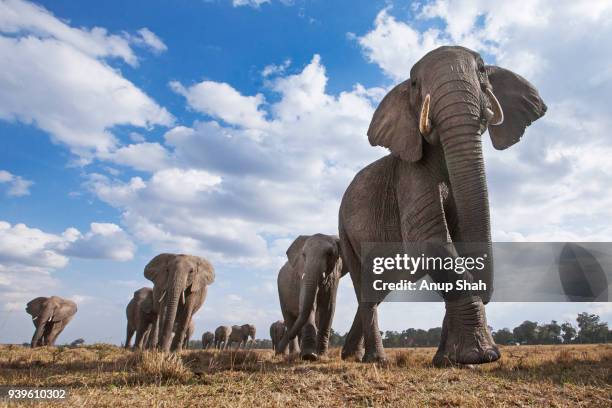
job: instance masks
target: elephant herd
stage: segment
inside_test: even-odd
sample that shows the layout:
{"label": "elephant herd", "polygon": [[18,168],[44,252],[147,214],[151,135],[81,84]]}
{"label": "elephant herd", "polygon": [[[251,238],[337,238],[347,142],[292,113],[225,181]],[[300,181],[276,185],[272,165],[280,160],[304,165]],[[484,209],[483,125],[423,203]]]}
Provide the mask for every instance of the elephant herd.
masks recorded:
{"label": "elephant herd", "polygon": [[[479,243],[486,259],[484,269],[477,274],[469,272],[461,274],[438,270],[415,270],[406,278],[414,282],[428,275],[434,282],[447,283],[459,280],[486,282],[487,290],[477,295],[466,292],[441,293],[446,307],[441,340],[433,361],[435,365],[484,363],[496,360],[501,356],[488,328],[484,306],[492,296],[493,269],[488,191],[484,168],[482,135],[488,128],[494,149],[503,150],[518,142],[530,124],[544,115],[547,108],[534,86],[522,77],[506,69],[485,64],[478,53],[459,46],[444,46],[429,52],[411,68],[409,78],[388,92],[375,111],[367,133],[370,145],[386,147],[391,153],[360,170],[345,191],[339,208],[338,235],[313,234],[298,236],[287,250],[287,260],[278,273],[278,295],[283,320],[272,323],[270,333],[275,353],[299,352],[302,359],[315,360],[327,352],[339,280],[349,273],[359,305],[341,353],[342,358],[370,362],[386,360],[378,325],[377,302],[363,297],[362,264],[367,256],[361,247],[366,243],[403,243],[405,251],[413,257],[409,243],[424,242],[437,244],[435,256],[457,258],[475,255],[456,243]],[[204,303],[208,285],[214,281],[214,268],[205,259],[189,255],[159,254],[146,265],[144,275],[154,286],[137,290],[126,311],[128,318],[126,347],[136,332],[136,348],[156,347],[163,351],[181,350],[190,337],[191,318]],[[32,299],[27,308],[37,326],[31,346],[51,344],[77,311],[74,303],[57,297]],[[203,348],[227,349],[233,343],[244,346],[255,338],[255,326],[223,326],[202,335]]]}

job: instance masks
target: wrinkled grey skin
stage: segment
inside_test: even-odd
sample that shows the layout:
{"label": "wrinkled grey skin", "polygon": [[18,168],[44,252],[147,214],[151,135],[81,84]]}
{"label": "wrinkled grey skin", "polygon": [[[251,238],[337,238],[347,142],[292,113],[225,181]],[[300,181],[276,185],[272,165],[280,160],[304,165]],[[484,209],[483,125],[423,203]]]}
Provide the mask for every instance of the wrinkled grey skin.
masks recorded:
{"label": "wrinkled grey skin", "polygon": [[343,265],[339,242],[337,237],[321,234],[317,234],[310,236],[301,236],[296,239],[287,250],[288,261],[284,264],[279,273],[277,281],[281,308],[287,329],[276,350],[277,354],[284,353],[289,343],[294,350],[298,349],[296,335],[300,340],[299,350],[301,358],[307,360],[315,360],[327,352],[329,338],[335,307],[337,289]]}
{"label": "wrinkled grey skin", "polygon": [[[214,280],[214,268],[206,259],[191,255],[163,253],[157,256],[148,263],[144,270],[144,276],[154,283],[153,294],[153,308],[158,317],[153,329],[151,347],[157,347],[164,352],[182,350],[193,315],[202,305],[205,299],[208,285],[212,284]],[[173,336],[173,330],[176,322],[176,336]]]}
{"label": "wrinkled grey skin", "polygon": [[216,349],[220,349],[222,350],[226,349],[229,345],[229,341],[232,330],[231,326],[219,326],[215,331],[215,335],[214,346]]}
{"label": "wrinkled grey skin", "polygon": [[27,303],[26,312],[32,316],[33,323],[36,329],[31,342],[31,348],[42,346],[53,346],[56,340],[59,335],[74,316],[77,311],[77,305],[73,301],[56,296],[49,297],[38,297]]}
{"label": "wrinkled grey skin", "polygon": [[[480,135],[487,126],[494,146],[498,150],[504,149],[519,141],[527,126],[545,114],[546,106],[532,84],[514,73],[496,66],[485,66],[477,53],[462,47],[441,47],[425,55],[411,70],[410,79],[395,87],[380,103],[373,117],[368,133],[370,144],[390,148],[391,154],[369,165],[357,174],[345,192],[339,212],[339,230],[342,252],[352,280],[359,304],[353,323],[342,351],[342,358],[356,358],[365,361],[385,361],[385,356],[377,321],[377,304],[361,300],[361,244],[365,242],[421,242],[448,243],[442,256],[460,256],[452,242],[470,242],[483,243],[488,260],[486,268],[480,277],[487,284],[489,291],[481,296],[462,296],[445,299],[446,311],[441,342],[434,358],[434,365],[453,363],[478,364],[497,360],[501,356],[487,328],[484,305],[490,300],[493,279],[489,206]],[[474,279],[468,274],[463,277],[451,271],[447,276],[430,275],[434,281],[450,281],[459,278]],[[429,126],[421,126],[426,98],[430,94]],[[503,112],[503,123],[495,110],[497,105]],[[421,271],[412,276],[415,281],[424,275]],[[487,92],[491,90],[499,103]]]}
{"label": "wrinkled grey skin", "polygon": [[252,348],[256,333],[256,329],[254,325],[249,324],[245,324],[240,326],[236,325],[232,326],[230,335],[229,336],[228,347],[231,347],[231,343],[237,343],[237,350],[242,346],[246,349],[249,342],[249,340]]}
{"label": "wrinkled grey skin", "polygon": [[[287,330],[284,322],[279,320],[273,323],[270,327],[270,337],[272,341],[272,348],[275,352],[280,341]],[[285,349],[286,352],[290,350]]]}
{"label": "wrinkled grey skin", "polygon": [[208,331],[202,334],[202,349],[208,349],[214,347],[215,336],[214,333]]}
{"label": "wrinkled grey skin", "polygon": [[126,308],[127,326],[125,348],[130,348],[132,336],[136,333],[136,337],[134,347],[138,349],[143,349],[147,344],[148,337],[156,321],[157,317],[153,309],[153,288],[144,287],[134,292],[133,298],[131,299]]}
{"label": "wrinkled grey skin", "polygon": [[[185,349],[189,349],[189,343],[192,336],[195,330],[195,325],[192,320],[189,325],[187,330],[185,334],[185,337],[183,341],[183,346]],[[173,339],[178,329],[178,322],[175,322],[175,324],[173,332]]]}

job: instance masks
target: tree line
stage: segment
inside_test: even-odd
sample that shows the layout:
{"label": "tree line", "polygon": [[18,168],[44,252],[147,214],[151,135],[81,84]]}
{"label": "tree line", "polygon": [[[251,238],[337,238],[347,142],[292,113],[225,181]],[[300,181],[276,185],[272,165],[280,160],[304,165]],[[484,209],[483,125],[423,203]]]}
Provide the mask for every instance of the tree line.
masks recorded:
{"label": "tree line", "polygon": [[[554,320],[549,323],[540,324],[536,322],[527,320],[513,329],[503,328],[495,331],[490,327],[495,342],[500,345],[533,344],[605,343],[612,342],[612,331],[605,322],[601,322],[597,314],[579,313],[576,319],[577,327],[568,322],[560,324]],[[397,347],[437,347],[440,341],[442,330],[440,326],[426,330],[410,328],[402,331],[391,331],[381,332],[384,347],[390,348]],[[343,346],[346,334],[342,335],[332,330],[330,341],[330,346]]]}

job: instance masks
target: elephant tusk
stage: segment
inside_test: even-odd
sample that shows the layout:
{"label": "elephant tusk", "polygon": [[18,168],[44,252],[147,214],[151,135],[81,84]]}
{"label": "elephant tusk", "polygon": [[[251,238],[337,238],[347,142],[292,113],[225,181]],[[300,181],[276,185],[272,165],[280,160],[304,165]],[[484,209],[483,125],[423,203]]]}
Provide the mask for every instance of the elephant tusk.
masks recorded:
{"label": "elephant tusk", "polygon": [[426,135],[430,133],[431,129],[431,123],[429,118],[430,100],[430,94],[427,94],[423,102],[419,120],[419,129],[422,135]]}
{"label": "elephant tusk", "polygon": [[490,121],[490,125],[497,126],[502,124],[504,120],[504,114],[500,104],[490,88],[486,88],[486,93],[492,106],[493,116]]}
{"label": "elephant tusk", "polygon": [[182,291],[182,303],[185,304],[185,291]]}
{"label": "elephant tusk", "polygon": [[161,303],[164,298],[166,294],[166,291],[164,291],[161,296],[158,302]]}
{"label": "elephant tusk", "polygon": [[51,322],[53,318],[53,316],[49,317],[49,318],[47,322]]}
{"label": "elephant tusk", "polygon": [[33,321],[37,320],[39,316],[36,316],[32,318]]}

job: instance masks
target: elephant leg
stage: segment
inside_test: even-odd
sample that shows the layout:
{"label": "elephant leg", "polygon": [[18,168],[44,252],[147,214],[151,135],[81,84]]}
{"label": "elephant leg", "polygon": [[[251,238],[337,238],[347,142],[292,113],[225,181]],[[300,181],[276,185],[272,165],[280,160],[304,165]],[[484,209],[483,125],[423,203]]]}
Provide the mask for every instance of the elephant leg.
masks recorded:
{"label": "elephant leg", "polygon": [[338,285],[338,281],[335,281],[330,287],[325,290],[321,290],[317,298],[317,319],[316,326],[318,331],[317,336],[317,352],[319,356],[324,355],[327,353],[329,342],[329,338],[331,331],[331,327],[335,309],[336,296]]}
{"label": "elephant leg", "polygon": [[48,340],[47,342],[49,346],[54,346],[55,344],[56,339],[63,329],[64,325],[63,321],[59,321],[61,322],[56,322],[52,323],[52,327],[48,336]]}
{"label": "elephant leg", "polygon": [[343,360],[350,359],[354,359],[358,361],[361,361],[365,352],[364,347],[364,338],[360,315],[358,310],[355,315],[352,325],[346,337],[341,353],[341,357]]}
{"label": "elephant leg", "polygon": [[47,322],[44,327],[43,334],[40,339],[39,342],[39,346],[47,346],[51,345],[49,339],[50,341],[50,337],[53,327],[54,323],[50,322]]}
{"label": "elephant leg", "polygon": [[[300,352],[299,344],[299,340],[300,334],[289,342],[288,352],[286,348],[284,352],[285,355],[290,353],[292,354],[296,352]],[[293,327],[296,319],[297,318],[288,312],[283,311],[283,317],[287,328]],[[282,336],[278,340],[279,343]]]}
{"label": "elephant leg", "polygon": [[174,337],[172,341],[171,350],[180,352],[183,348],[184,342],[189,325],[190,321],[191,313],[190,309],[188,305],[189,301],[188,300],[186,305],[178,310],[176,319],[177,323],[177,330]]}
{"label": "elephant leg", "polygon": [[315,323],[315,311],[312,311],[301,331],[301,350],[300,355],[303,360],[317,360],[318,358],[316,342],[317,340],[317,329]]}
{"label": "elephant leg", "polygon": [[[344,342],[341,353],[342,360],[351,359],[361,361],[365,353],[364,346],[364,335],[359,308],[356,312],[353,322]],[[361,266],[359,259],[343,229],[341,227],[340,232],[341,241],[342,245],[343,261],[347,263],[347,268],[350,272],[350,274],[358,303],[361,295],[355,282],[360,282]]]}

